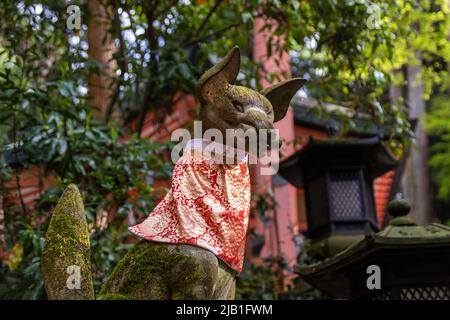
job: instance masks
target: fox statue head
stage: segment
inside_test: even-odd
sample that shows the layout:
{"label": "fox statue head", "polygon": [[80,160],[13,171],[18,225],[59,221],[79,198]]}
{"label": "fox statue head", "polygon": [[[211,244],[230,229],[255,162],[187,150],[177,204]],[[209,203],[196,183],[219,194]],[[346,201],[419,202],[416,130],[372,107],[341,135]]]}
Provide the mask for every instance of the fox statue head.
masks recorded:
{"label": "fox statue head", "polygon": [[[222,60],[204,73],[198,81],[197,88],[201,103],[200,116],[203,132],[209,129],[218,129],[226,138],[226,130],[235,130],[241,129],[245,132],[252,131],[256,134],[258,146],[256,150],[260,150],[261,132],[270,135],[264,140],[268,142],[274,139],[279,139],[268,130],[273,129],[273,123],[282,119],[286,114],[291,100],[294,95],[304,84],[307,80],[300,78],[293,78],[273,85],[259,92],[246,87],[240,86],[234,84],[240,70],[240,51],[238,47],[234,47]],[[242,141],[243,136],[235,135],[233,142],[235,148],[239,141],[245,145],[245,149],[250,152],[248,141]],[[262,149],[270,149],[270,144]]]}

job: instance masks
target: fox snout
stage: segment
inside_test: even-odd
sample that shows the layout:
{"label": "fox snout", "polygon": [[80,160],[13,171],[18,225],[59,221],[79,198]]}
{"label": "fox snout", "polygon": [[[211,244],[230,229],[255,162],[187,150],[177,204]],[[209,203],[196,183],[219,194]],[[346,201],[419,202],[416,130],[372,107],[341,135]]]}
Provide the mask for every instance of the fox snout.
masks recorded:
{"label": "fox snout", "polygon": [[244,116],[240,119],[240,123],[242,123],[253,127],[258,130],[261,129],[266,129],[268,130],[273,129],[273,125],[272,121],[269,117],[264,111],[257,107],[251,107],[246,111]]}
{"label": "fox snout", "polygon": [[268,150],[281,147],[281,141],[274,128],[273,124],[273,120],[270,115],[265,112],[257,107],[252,107],[247,109],[244,115],[239,122],[245,126],[247,130],[254,130],[257,137],[258,145]]}

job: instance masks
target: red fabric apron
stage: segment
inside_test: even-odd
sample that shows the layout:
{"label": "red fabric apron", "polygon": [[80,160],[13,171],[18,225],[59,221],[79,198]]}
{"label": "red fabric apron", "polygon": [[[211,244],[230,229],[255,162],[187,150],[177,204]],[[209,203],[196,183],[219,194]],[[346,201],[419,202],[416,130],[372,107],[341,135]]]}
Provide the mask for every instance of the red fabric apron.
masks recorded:
{"label": "red fabric apron", "polygon": [[239,273],[242,271],[250,206],[250,181],[248,167],[245,160],[241,161],[236,164],[223,164],[215,162],[211,159],[215,154],[191,144],[186,150],[174,167],[171,188],[164,198],[142,223],[129,228],[129,230],[138,236],[148,240],[167,243],[179,243],[195,245],[209,250]]}

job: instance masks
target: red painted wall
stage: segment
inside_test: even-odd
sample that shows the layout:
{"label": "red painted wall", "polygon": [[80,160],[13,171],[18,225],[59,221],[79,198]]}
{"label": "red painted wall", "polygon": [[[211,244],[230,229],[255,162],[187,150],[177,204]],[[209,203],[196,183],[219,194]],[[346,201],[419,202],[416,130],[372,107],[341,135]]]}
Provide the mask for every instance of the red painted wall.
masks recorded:
{"label": "red painted wall", "polygon": [[[266,242],[261,252],[261,257],[267,257],[282,256],[289,265],[293,266],[296,262],[297,255],[294,240],[294,236],[296,231],[294,227],[298,225],[297,216],[297,191],[295,187],[289,184],[281,186],[273,186],[272,188],[277,205],[277,207],[271,214],[272,217],[270,227],[264,230]],[[289,55],[285,52],[278,52],[275,47],[272,49],[273,53],[269,58],[267,52],[267,46],[269,39],[283,43],[283,37],[273,35],[275,28],[271,30],[266,29],[262,30],[266,23],[265,18],[256,18],[254,24],[254,60],[263,63],[265,71],[270,74],[278,74],[280,77],[279,81],[290,78],[291,76],[289,61]],[[295,138],[293,109],[289,108],[286,116],[281,120],[274,124],[274,127],[279,130],[280,136],[283,141],[283,145],[281,149],[283,159],[295,152],[294,143]],[[271,186],[271,176],[257,178],[253,185],[255,190],[267,191],[262,185]],[[266,87],[270,84],[263,79],[262,86]]]}

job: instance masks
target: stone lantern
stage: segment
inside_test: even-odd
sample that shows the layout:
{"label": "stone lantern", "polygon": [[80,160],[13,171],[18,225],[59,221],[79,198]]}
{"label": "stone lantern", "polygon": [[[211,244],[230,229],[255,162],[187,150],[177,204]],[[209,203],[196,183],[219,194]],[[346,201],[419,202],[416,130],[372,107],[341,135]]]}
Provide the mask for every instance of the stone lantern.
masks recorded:
{"label": "stone lantern", "polygon": [[312,240],[313,244],[322,257],[333,255],[342,250],[355,241],[362,238],[366,234],[378,231],[373,188],[373,179],[393,169],[398,165],[398,161],[383,145],[378,137],[362,139],[356,138],[349,138],[318,140],[311,138],[308,144],[299,151],[280,163],[279,174],[289,182],[300,189],[304,187],[308,226],[308,235]]}
{"label": "stone lantern", "polygon": [[410,207],[405,200],[396,200],[391,202],[388,208],[389,213],[393,218],[385,229],[375,234],[366,235],[363,239],[355,243],[345,250],[326,260],[315,264],[297,267],[296,272],[306,281],[316,288],[334,298],[384,300],[450,300],[450,228],[441,224],[434,223],[426,226],[419,226],[411,219],[406,216]]}

